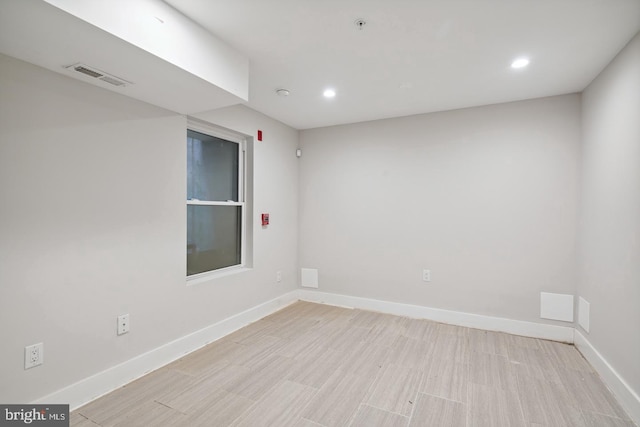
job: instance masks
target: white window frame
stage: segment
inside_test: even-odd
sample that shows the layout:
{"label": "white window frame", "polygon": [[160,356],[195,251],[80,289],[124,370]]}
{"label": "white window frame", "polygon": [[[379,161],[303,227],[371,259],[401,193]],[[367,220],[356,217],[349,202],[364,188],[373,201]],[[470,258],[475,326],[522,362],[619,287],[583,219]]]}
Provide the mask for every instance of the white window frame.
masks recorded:
{"label": "white window frame", "polygon": [[206,201],[194,199],[186,199],[186,205],[240,206],[241,210],[240,263],[235,265],[186,276],[187,282],[191,284],[196,283],[246,270],[246,255],[247,251],[246,232],[247,225],[246,221],[247,213],[245,176],[246,164],[246,153],[247,143],[246,138],[242,135],[193,118],[188,118],[187,123],[187,129],[235,143],[238,145],[238,201]]}

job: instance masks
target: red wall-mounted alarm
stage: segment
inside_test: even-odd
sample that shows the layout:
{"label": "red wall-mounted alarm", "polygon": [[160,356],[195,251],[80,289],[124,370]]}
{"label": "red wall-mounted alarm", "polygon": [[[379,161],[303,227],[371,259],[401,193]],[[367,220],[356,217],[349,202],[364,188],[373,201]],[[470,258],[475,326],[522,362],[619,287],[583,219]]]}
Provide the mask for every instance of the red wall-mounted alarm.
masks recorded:
{"label": "red wall-mounted alarm", "polygon": [[261,216],[262,226],[266,226],[269,225],[269,214],[267,213],[263,213]]}

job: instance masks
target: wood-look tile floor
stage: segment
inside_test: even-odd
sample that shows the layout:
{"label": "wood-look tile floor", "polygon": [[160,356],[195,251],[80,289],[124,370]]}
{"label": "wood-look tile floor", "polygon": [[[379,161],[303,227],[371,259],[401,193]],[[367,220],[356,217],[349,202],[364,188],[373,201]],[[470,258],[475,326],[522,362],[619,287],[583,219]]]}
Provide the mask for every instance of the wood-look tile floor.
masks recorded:
{"label": "wood-look tile floor", "polygon": [[71,415],[71,427],[139,426],[216,427],[228,426],[325,427],[334,426],[599,426],[630,426],[634,425],[591,367],[571,345],[371,312],[303,302],[298,302],[240,330],[74,411]]}

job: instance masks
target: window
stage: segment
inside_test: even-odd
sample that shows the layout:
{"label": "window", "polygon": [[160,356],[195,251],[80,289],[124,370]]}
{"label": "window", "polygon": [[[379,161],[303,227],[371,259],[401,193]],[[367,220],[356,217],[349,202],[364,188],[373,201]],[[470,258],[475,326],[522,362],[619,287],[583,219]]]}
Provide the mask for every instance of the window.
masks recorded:
{"label": "window", "polygon": [[224,134],[220,131],[190,122],[187,134],[187,276],[193,277],[204,273],[236,266],[242,266],[244,262],[244,228],[246,212],[243,183],[244,179],[244,140],[238,136]]}

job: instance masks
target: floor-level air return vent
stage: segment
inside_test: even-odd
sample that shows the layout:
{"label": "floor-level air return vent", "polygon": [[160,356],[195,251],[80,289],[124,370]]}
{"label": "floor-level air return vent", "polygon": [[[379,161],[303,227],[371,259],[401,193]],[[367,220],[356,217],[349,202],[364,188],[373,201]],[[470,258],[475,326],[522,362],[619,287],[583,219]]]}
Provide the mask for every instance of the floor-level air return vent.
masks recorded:
{"label": "floor-level air return vent", "polygon": [[66,67],[68,70],[77,72],[85,75],[102,81],[115,86],[124,87],[133,83],[122,79],[81,63],[78,63],[73,65]]}

